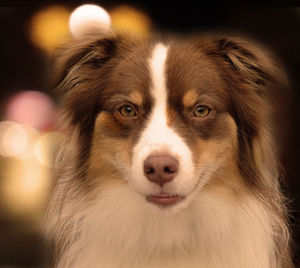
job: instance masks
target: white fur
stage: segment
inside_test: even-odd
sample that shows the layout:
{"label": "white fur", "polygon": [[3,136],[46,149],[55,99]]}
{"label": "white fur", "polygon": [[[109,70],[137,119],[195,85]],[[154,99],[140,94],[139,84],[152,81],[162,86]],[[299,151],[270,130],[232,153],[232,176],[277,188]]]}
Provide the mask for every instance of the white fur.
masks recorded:
{"label": "white fur", "polygon": [[[175,215],[170,215],[159,213],[152,214],[145,210],[140,196],[133,191],[126,185],[115,187],[109,191],[101,193],[101,197],[96,200],[94,205],[88,208],[82,208],[73,219],[77,224],[83,219],[80,236],[76,239],[71,248],[66,251],[59,264],[59,268],[71,267],[76,268],[88,267],[93,268],[101,267],[110,268],[178,268],[186,267],[195,268],[266,268],[273,267],[270,254],[272,248],[271,229],[270,217],[263,207],[251,197],[247,196],[238,203],[233,200],[229,200],[218,194],[209,194],[204,192],[198,195],[188,208]],[[76,208],[76,204],[69,202],[68,208],[69,214]],[[75,228],[72,232],[76,232]]]}
{"label": "white fur", "polygon": [[182,139],[172,128],[167,125],[167,94],[165,74],[165,63],[167,58],[168,48],[161,44],[157,44],[153,51],[152,57],[149,61],[149,69],[151,70],[152,86],[150,91],[154,99],[154,106],[148,123],[145,129],[141,134],[141,137],[133,150],[133,157],[131,169],[129,173],[129,184],[133,186],[135,190],[145,196],[159,193],[161,190],[160,186],[148,181],[143,172],[143,164],[145,159],[152,154],[160,153],[172,155],[179,161],[179,172],[174,180],[164,185],[163,190],[171,194],[188,195],[196,185],[197,179],[194,173],[195,169],[193,164],[191,151],[187,146]]}

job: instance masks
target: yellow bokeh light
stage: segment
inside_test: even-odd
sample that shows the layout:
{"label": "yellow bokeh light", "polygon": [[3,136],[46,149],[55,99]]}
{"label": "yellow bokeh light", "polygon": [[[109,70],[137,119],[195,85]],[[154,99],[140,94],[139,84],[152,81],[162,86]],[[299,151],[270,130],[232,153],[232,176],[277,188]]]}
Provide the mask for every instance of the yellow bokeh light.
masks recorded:
{"label": "yellow bokeh light", "polygon": [[7,163],[3,171],[0,190],[1,196],[0,194],[1,204],[9,215],[20,216],[29,218],[33,218],[36,216],[41,216],[46,204],[48,200],[51,184],[50,176],[51,174],[49,169],[42,166],[33,158],[25,160],[12,159],[6,161]]}
{"label": "yellow bokeh light", "polygon": [[34,148],[34,153],[37,160],[37,161],[45,166],[49,167],[53,167],[53,162],[55,153],[65,137],[61,134],[56,132],[51,132],[44,134],[38,138],[40,139],[36,141]]}
{"label": "yellow bokeh light", "polygon": [[132,34],[144,37],[148,35],[151,29],[151,21],[149,17],[145,14],[138,10],[132,7],[125,5],[123,6],[119,6],[110,11],[110,13],[112,24],[113,29],[118,32],[123,32]]}
{"label": "yellow bokeh light", "polygon": [[11,121],[4,121],[0,122],[0,155],[6,157],[8,156],[6,152],[6,148],[4,146],[4,137],[6,133],[9,128],[15,125],[15,123]]}
{"label": "yellow bokeh light", "polygon": [[33,16],[31,21],[29,30],[31,39],[34,44],[45,51],[50,53],[57,47],[65,42],[69,36],[68,22],[70,14],[70,11],[64,7],[59,5],[55,5],[44,9],[39,11]]}
{"label": "yellow bokeh light", "polygon": [[27,144],[24,150],[19,154],[15,156],[16,158],[21,159],[28,159],[33,157],[34,155],[33,148],[34,144],[38,138],[40,134],[39,133],[36,129],[27,125],[24,125],[22,126],[27,136]]}
{"label": "yellow bokeh light", "polygon": [[[12,121],[4,121],[0,123],[0,155],[4,157],[1,158],[0,187],[0,205],[9,216],[20,217],[24,217],[30,219],[37,219],[42,215],[48,200],[52,184],[51,175],[52,177],[52,169],[48,168],[53,164],[50,160],[53,153],[63,135],[53,132],[40,134],[36,129],[26,125],[22,125]],[[38,149],[40,160],[36,155],[36,149],[38,143]]]}

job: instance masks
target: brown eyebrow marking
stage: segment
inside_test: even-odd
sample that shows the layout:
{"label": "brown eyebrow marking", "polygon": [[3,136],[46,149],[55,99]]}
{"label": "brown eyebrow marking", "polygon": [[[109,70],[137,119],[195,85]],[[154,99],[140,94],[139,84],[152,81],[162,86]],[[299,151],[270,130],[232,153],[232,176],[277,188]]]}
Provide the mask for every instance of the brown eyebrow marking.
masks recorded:
{"label": "brown eyebrow marking", "polygon": [[183,99],[183,104],[185,107],[189,107],[193,105],[198,98],[199,97],[195,89],[190,89],[192,90],[187,91],[184,96]]}

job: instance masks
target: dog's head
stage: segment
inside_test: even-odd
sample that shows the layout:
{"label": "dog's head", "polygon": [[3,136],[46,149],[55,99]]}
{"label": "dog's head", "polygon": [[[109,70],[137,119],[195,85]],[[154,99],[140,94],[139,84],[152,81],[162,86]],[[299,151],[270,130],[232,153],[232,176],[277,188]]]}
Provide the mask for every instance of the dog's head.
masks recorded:
{"label": "dog's head", "polygon": [[269,155],[271,151],[267,138],[265,123],[265,106],[264,99],[265,89],[279,77],[279,73],[271,59],[255,45],[245,41],[213,37],[197,38],[182,41],[134,40],[120,36],[108,36],[85,41],[78,41],[69,47],[58,59],[56,66],[56,81],[64,93],[63,109],[70,123],[69,127],[77,136],[77,160],[78,180],[82,182],[92,182],[93,187],[109,185],[116,182],[132,189],[134,194],[141,197],[146,206],[168,209],[186,206],[200,190],[208,190],[214,186],[235,191],[245,186],[253,187],[258,190],[262,187],[272,187],[272,182],[268,181],[263,173],[275,173],[276,169]]}

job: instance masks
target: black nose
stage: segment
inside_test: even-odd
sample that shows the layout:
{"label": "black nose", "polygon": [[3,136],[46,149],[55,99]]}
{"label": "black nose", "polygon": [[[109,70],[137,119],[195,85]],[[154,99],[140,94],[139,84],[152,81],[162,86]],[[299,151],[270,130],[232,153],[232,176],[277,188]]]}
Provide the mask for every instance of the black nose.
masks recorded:
{"label": "black nose", "polygon": [[177,173],[179,165],[178,161],[173,157],[172,156],[164,155],[150,155],[144,162],[144,173],[148,180],[155,183],[159,184],[161,186],[166,183],[174,179],[174,178]]}

